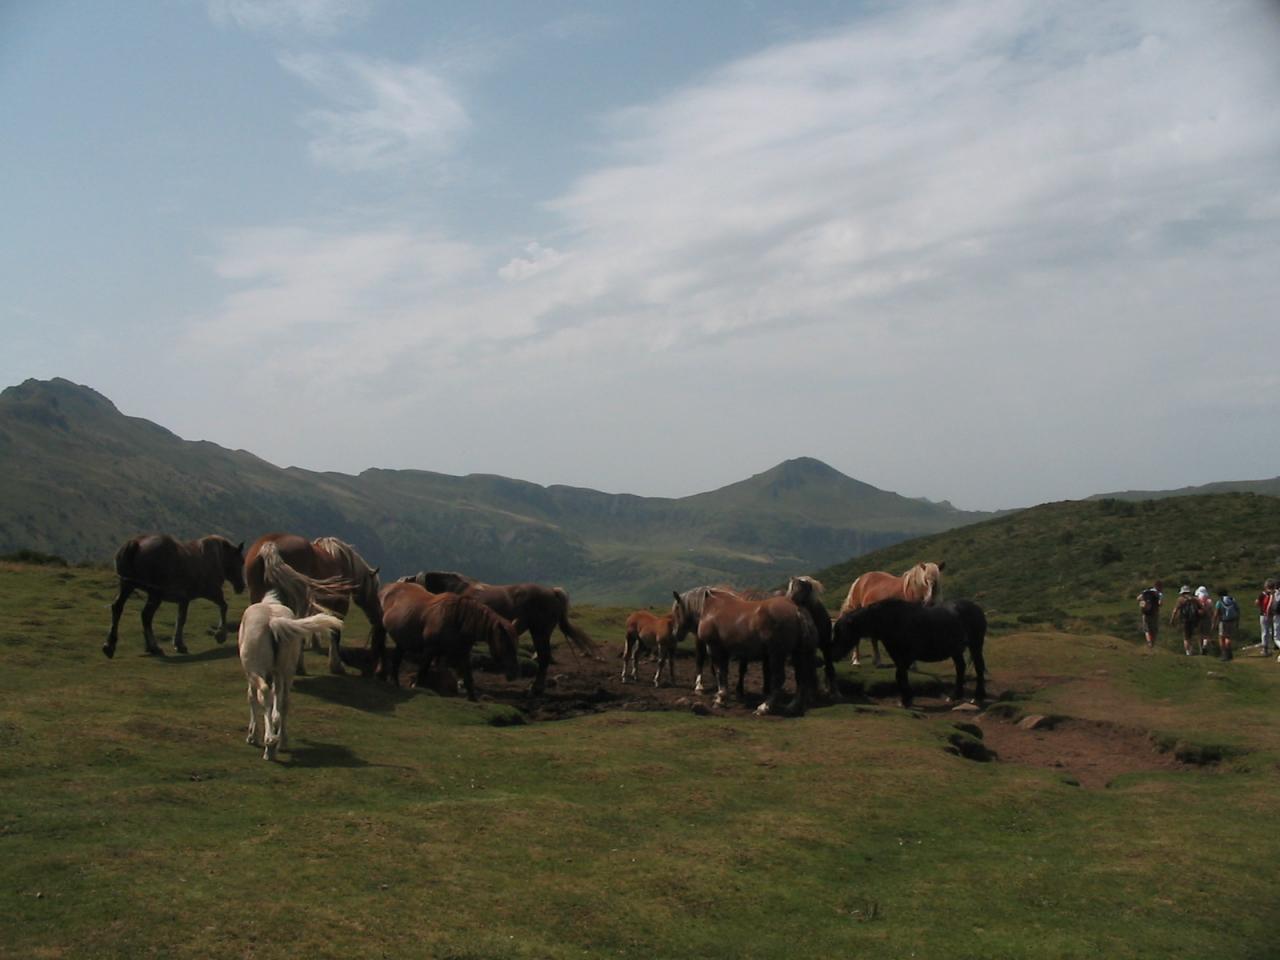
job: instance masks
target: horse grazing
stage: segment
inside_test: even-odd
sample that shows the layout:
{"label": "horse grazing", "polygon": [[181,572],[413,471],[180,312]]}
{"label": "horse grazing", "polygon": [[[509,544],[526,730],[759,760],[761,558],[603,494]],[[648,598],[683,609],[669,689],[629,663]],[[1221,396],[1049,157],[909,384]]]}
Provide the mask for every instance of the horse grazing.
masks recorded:
{"label": "horse grazing", "polygon": [[[274,544],[281,557],[291,568],[317,581],[346,584],[346,588],[326,592],[324,587],[317,596],[317,602],[340,617],[345,617],[351,599],[363,610],[371,625],[370,646],[375,663],[381,661],[385,647],[385,636],[378,597],[380,586],[377,568],[371,567],[351,545],[334,537],[323,537],[310,541],[298,535],[283,533],[271,533],[259,538],[250,548],[244,559],[244,579],[247,583],[251,602],[262,601],[267,589],[261,552],[266,544]],[[329,637],[329,672],[335,674],[346,673],[340,658],[340,630]],[[306,673],[299,665],[299,673]]]}
{"label": "horse grazing", "polygon": [[146,653],[153,655],[163,655],[152,630],[153,617],[161,602],[174,602],[179,606],[173,641],[176,652],[187,653],[183,635],[189,603],[194,599],[208,599],[219,607],[220,619],[216,637],[218,643],[225,642],[227,631],[227,606],[223,593],[223,582],[230,581],[236,593],[244,591],[242,543],[236,546],[224,537],[213,535],[182,543],[166,533],[133,537],[117,551],[114,562],[119,581],[118,593],[111,606],[112,616],[110,631],[101,651],[109,658],[113,658],[118,640],[118,624],[126,602],[135,589],[147,593],[147,601],[141,613]]}
{"label": "horse grazing", "polygon": [[544,692],[546,675],[551,661],[550,634],[558,627],[575,652],[596,658],[597,646],[589,635],[570,621],[568,593],[558,587],[552,588],[530,583],[506,585],[490,585],[455,572],[429,571],[402,578],[402,582],[415,583],[433,593],[452,593],[477,601],[511,623],[518,636],[528,629],[534,644],[538,670],[529,691],[536,697]]}
{"label": "horse grazing", "polygon": [[468,699],[475,701],[470,652],[476,640],[483,639],[487,642],[493,661],[502,666],[508,681],[516,680],[519,674],[517,656],[517,634],[510,623],[479,602],[452,593],[434,594],[415,583],[399,581],[385,586],[380,593],[385,629],[396,644],[390,667],[391,680],[398,685],[400,664],[405,652],[411,649],[421,657],[415,686],[424,686],[430,665],[438,657],[442,657],[461,673]]}
{"label": "horse grazing", "polygon": [[907,672],[914,661],[936,662],[950,658],[955,665],[956,677],[953,699],[963,698],[965,675],[965,651],[970,653],[976,673],[976,697],[979,702],[985,699],[985,664],[983,650],[987,625],[985,614],[977,604],[966,600],[928,606],[901,599],[888,599],[841,614],[832,630],[837,649],[847,653],[863,636],[878,639],[886,648],[896,668],[896,681],[902,705],[909,708],[913,699]]}
{"label": "horse grazing", "polygon": [[239,654],[246,677],[249,718],[246,743],[257,745],[258,711],[262,713],[263,759],[274,760],[278,749],[287,749],[287,722],[292,681],[305,643],[342,629],[341,619],[321,609],[315,600],[318,592],[329,594],[337,587],[333,582],[315,580],[299,573],[283,561],[275,544],[270,542],[263,545],[258,554],[263,581],[267,588],[263,599],[250,605],[241,617],[239,629]]}
{"label": "horse grazing", "polygon": [[[945,568],[945,563],[921,562],[900,575],[879,571],[873,571],[862,574],[852,582],[846,598],[839,611],[840,615],[885,599],[899,598],[928,606],[938,601],[939,595],[940,574]],[[881,662],[878,642],[872,638],[874,666],[879,666]],[[859,647],[856,643],[852,652],[852,664],[859,665]]]}
{"label": "horse grazing", "polygon": [[[811,618],[785,597],[773,597],[761,600],[745,600],[730,591],[713,588],[697,588],[694,592],[700,609],[696,617],[698,642],[710,653],[716,671],[717,685],[716,706],[724,705],[728,688],[728,667],[731,656],[747,660],[762,659],[765,665],[765,700],[756,710],[762,715],[775,711],[784,691],[786,662],[789,656],[794,661],[797,691],[788,712],[803,713],[806,697],[811,689],[812,668],[816,637]],[[672,618],[678,629],[684,628],[692,618],[683,595],[673,592]]]}
{"label": "horse grazing", "polygon": [[671,685],[676,683],[674,667],[676,646],[673,617],[669,614],[659,615],[646,611],[635,611],[626,620],[626,639],[622,656],[623,662],[621,682],[635,682],[639,654],[642,646],[655,646],[658,652],[658,665],[654,680],[654,687],[660,687],[664,664],[667,668]]}

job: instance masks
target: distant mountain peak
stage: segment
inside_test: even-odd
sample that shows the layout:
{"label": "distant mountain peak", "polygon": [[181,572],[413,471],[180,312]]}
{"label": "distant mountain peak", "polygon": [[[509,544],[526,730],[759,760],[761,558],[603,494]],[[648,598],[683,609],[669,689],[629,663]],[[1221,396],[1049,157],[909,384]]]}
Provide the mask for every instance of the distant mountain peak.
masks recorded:
{"label": "distant mountain peak", "polygon": [[60,377],[56,377],[49,380],[28,379],[19,385],[9,387],[0,392],[0,401],[44,404],[55,408],[69,403],[72,407],[87,407],[113,413],[119,412],[110,399],[93,389]]}

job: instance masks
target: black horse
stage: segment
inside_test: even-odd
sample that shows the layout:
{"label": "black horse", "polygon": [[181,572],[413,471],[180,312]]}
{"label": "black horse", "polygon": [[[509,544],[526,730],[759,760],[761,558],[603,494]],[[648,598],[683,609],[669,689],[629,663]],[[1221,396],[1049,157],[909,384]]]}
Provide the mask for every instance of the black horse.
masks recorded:
{"label": "black horse", "polygon": [[886,648],[896,667],[896,680],[902,705],[908,708],[913,700],[907,672],[914,661],[936,662],[951,658],[956,668],[956,682],[953,697],[957,701],[963,697],[965,677],[965,650],[969,651],[976,673],[976,700],[985,700],[985,665],[983,650],[987,626],[985,614],[977,604],[966,600],[926,606],[900,599],[888,599],[846,613],[837,620],[833,630],[838,656],[845,656],[861,638],[868,637],[878,641]]}

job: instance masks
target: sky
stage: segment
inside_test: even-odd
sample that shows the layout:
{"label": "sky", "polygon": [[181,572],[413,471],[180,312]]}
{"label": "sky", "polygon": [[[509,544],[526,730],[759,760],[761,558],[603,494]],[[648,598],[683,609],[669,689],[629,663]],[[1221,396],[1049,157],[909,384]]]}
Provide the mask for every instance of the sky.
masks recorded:
{"label": "sky", "polygon": [[373,466],[491,474],[654,496],[683,496],[734,482],[791,457],[812,456],[880,488],[982,510],[1128,490],[1280,475],[1280,4],[1267,0],[922,0],[918,2],[397,2],[393,0],[174,0],[113,4],[74,0],[0,2],[0,386],[59,376],[99,389],[125,413],[280,464],[354,473]]}

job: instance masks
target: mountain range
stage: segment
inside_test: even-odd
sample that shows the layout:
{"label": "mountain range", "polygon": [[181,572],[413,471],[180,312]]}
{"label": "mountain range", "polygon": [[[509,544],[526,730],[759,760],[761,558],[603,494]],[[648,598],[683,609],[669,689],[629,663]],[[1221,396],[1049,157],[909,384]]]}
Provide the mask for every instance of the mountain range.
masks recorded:
{"label": "mountain range", "polygon": [[541,485],[494,475],[455,476],[418,470],[368,469],[357,475],[278,467],[248,452],[181,438],[149,420],[125,416],[101,393],[60,378],[28,381],[0,392],[0,553],[29,548],[83,562],[107,560],[122,541],[137,532],[164,530],[185,539],[213,532],[246,541],[273,530],[342,537],[391,576],[423,569],[455,569],[494,583],[529,580],[565,585],[577,599],[641,603],[665,599],[671,590],[710,581],[762,586],[920,535],[936,533],[992,516],[880,490],[843,474],[814,458],[797,458],[718,490],[681,498],[652,498],[557,485]]}

